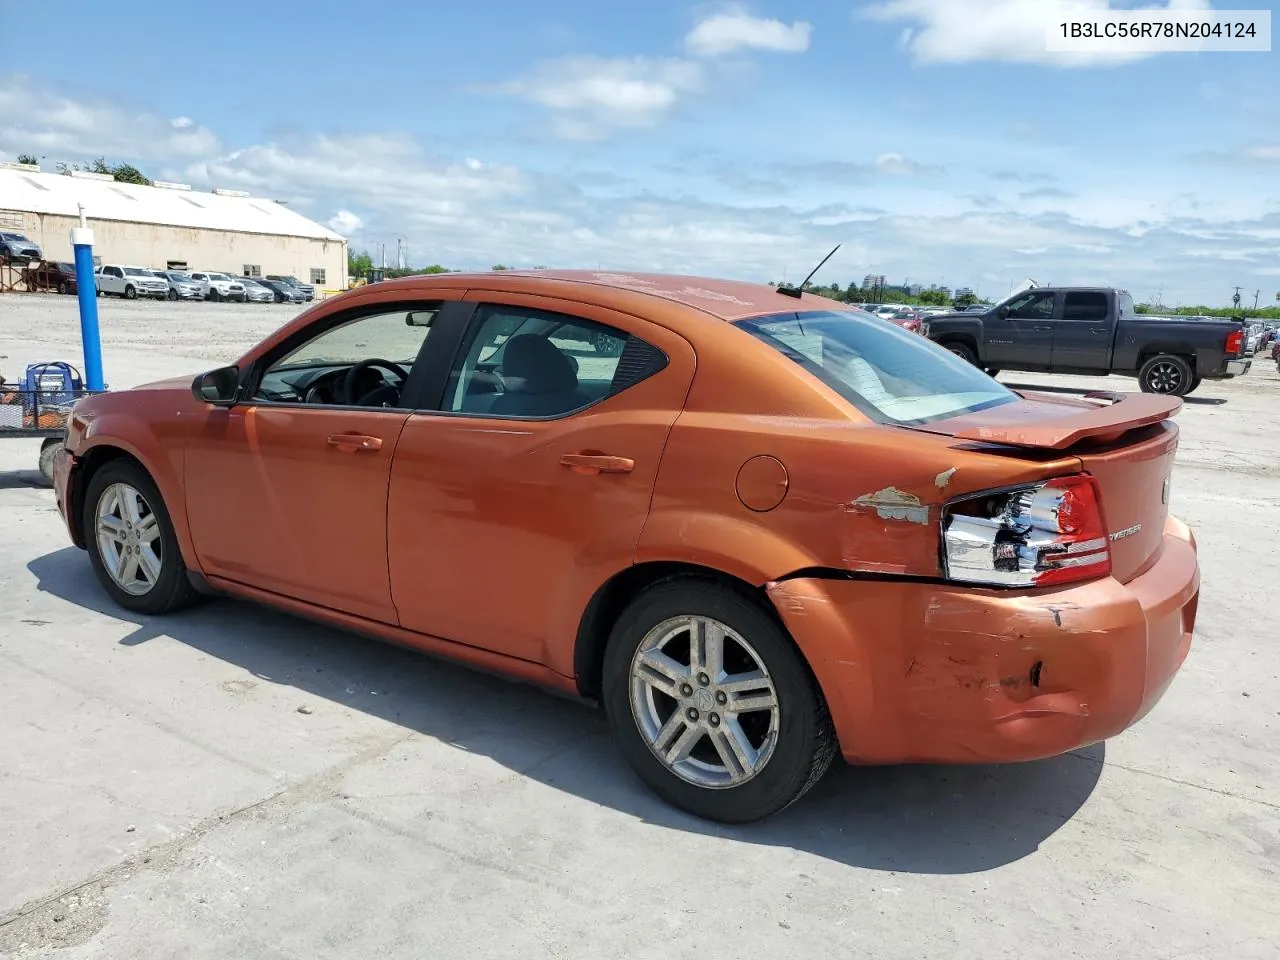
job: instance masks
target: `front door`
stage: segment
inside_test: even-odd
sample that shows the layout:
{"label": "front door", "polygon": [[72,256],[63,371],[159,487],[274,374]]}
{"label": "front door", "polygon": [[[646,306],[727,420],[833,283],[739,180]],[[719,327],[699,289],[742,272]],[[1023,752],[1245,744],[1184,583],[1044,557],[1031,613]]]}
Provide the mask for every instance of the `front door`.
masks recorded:
{"label": "front door", "polygon": [[1111,320],[1110,298],[1114,295],[1104,291],[1072,291],[1064,293],[1064,302],[1060,317],[1054,321],[1052,364],[1053,370],[1068,371],[1075,370],[1104,372],[1109,370],[1113,327]]}
{"label": "front door", "polygon": [[373,620],[396,623],[387,570],[386,529],[387,494],[392,456],[412,405],[420,354],[427,354],[432,305],[392,309],[380,305],[355,318],[338,317],[337,324],[284,344],[278,356],[265,358],[246,386],[251,398],[228,409],[212,407],[187,446],[185,465],[188,518],[197,556],[205,574]]}
{"label": "front door", "polygon": [[393,465],[388,516],[392,595],[405,628],[536,662],[570,676],[573,632],[590,597],[607,578],[630,565],[645,521],[666,438],[683,405],[693,374],[693,348],[677,334],[627,315],[564,300],[471,292],[466,299],[480,302],[449,376],[438,412],[417,412],[407,419]]}
{"label": "front door", "polygon": [[1008,316],[1004,319],[994,316],[984,321],[985,366],[996,368],[1047,370],[1051,361],[1053,326],[1057,297],[1053,292],[1030,290],[1008,303]]}

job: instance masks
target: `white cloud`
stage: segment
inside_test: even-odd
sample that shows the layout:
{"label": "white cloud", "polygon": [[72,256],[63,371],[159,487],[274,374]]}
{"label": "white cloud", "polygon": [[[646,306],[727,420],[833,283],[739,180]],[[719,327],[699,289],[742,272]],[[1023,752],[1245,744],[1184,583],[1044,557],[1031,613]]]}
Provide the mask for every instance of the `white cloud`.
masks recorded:
{"label": "white cloud", "polygon": [[569,139],[596,139],[616,128],[638,128],[652,126],[671,109],[681,95],[702,89],[703,71],[697,63],[677,58],[659,59],[645,57],[615,58],[581,56],[541,62],[529,76],[499,85],[497,91],[520,97],[551,110],[557,118],[558,133]]}
{"label": "white cloud", "polygon": [[327,225],[337,233],[348,238],[360,232],[364,225],[364,221],[357,214],[342,208],[327,221]]}
{"label": "white cloud", "polygon": [[900,44],[923,63],[965,63],[983,61],[1002,61],[1076,67],[1125,64],[1157,55],[1148,52],[1108,51],[1051,52],[1046,49],[1046,29],[1049,23],[1092,20],[1098,14],[1113,10],[1209,10],[1208,0],[1169,0],[1163,3],[1121,4],[1106,0],[882,0],[864,9],[864,16],[887,22],[910,22],[900,37]]}
{"label": "white cloud", "polygon": [[[127,109],[108,111],[67,98],[48,116],[27,113],[13,86],[0,79],[0,130],[22,127],[18,140],[0,132],[0,152],[28,152],[31,135],[70,146],[49,159],[85,160],[106,152],[205,189],[218,184],[289,202],[292,208],[370,244],[406,239],[415,265],[438,262],[454,268],[487,269],[492,263],[670,271],[766,281],[802,275],[837,242],[845,244],[816,280],[845,282],[870,272],[981,286],[983,293],[1004,293],[1011,278],[1027,276],[1070,282],[1122,285],[1141,298],[1164,286],[1166,298],[1223,303],[1233,284],[1262,283],[1275,269],[1280,213],[1262,213],[1247,184],[1234,188],[1229,178],[1206,179],[1195,187],[1200,209],[1187,210],[1187,178],[1173,176],[1163,190],[1151,181],[1136,196],[1130,188],[1110,186],[1111,193],[1058,178],[1053,186],[1076,193],[1067,209],[1044,192],[1031,212],[1018,196],[1036,176],[990,173],[1000,194],[980,207],[964,199],[963,168],[936,179],[899,174],[927,166],[898,152],[860,161],[796,161],[780,172],[770,163],[738,170],[760,187],[739,203],[699,197],[696,178],[648,173],[644,184],[622,182],[617,175],[589,177],[473,160],[468,151],[440,156],[402,134],[294,136],[163,161],[149,137],[173,129],[170,121]],[[768,179],[782,176],[787,192],[769,190]]]}
{"label": "white cloud", "polygon": [[791,53],[803,52],[809,49],[812,25],[805,21],[795,21],[789,24],[777,19],[754,17],[743,8],[735,6],[721,13],[704,18],[686,35],[684,43],[687,51],[693,55],[713,57],[745,50]]}
{"label": "white cloud", "polygon": [[57,94],[43,84],[34,84],[22,76],[0,82],[0,151],[45,156],[50,169],[56,159],[105,157],[109,161],[130,161],[146,172],[148,165],[209,155],[219,150],[219,141],[212,131],[183,116],[170,122],[154,115],[134,112],[118,103],[104,100],[78,100]]}

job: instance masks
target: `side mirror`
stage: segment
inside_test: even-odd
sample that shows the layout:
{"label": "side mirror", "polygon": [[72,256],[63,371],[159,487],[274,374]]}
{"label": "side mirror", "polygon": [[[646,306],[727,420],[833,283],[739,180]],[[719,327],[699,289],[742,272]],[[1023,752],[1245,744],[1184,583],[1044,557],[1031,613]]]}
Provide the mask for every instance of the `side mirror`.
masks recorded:
{"label": "side mirror", "polygon": [[239,369],[235,366],[230,366],[204,373],[196,377],[192,386],[193,395],[199,401],[219,406],[231,406],[235,404],[239,380]]}
{"label": "side mirror", "polygon": [[1003,320],[1006,320],[1010,318],[1010,308],[1006,305],[1001,305],[996,312],[999,318]]}

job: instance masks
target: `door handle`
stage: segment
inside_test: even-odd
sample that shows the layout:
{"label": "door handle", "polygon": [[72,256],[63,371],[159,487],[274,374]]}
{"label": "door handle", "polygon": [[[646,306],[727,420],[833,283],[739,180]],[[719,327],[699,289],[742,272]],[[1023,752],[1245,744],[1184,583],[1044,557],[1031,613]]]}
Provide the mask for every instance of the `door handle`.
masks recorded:
{"label": "door handle", "polygon": [[634,460],[622,457],[590,453],[579,453],[561,455],[560,463],[574,470],[574,472],[593,475],[603,473],[628,473],[633,471],[635,466]]}
{"label": "door handle", "polygon": [[1041,332],[1051,331],[1054,328],[1050,325],[1036,325],[1034,329]]}
{"label": "door handle", "polygon": [[328,445],[335,447],[344,452],[371,451],[381,450],[382,444],[382,439],[378,437],[353,434],[338,434],[329,436],[327,441]]}

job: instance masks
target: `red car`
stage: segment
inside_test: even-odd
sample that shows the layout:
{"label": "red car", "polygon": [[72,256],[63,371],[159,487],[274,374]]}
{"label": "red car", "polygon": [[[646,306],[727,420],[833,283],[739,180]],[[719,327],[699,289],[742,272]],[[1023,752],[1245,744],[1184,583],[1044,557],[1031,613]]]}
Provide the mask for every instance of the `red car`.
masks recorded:
{"label": "red car", "polygon": [[42,290],[55,291],[61,294],[75,294],[78,290],[74,263],[66,262],[43,261],[26,267],[22,271],[23,282],[27,290],[33,292]]}

